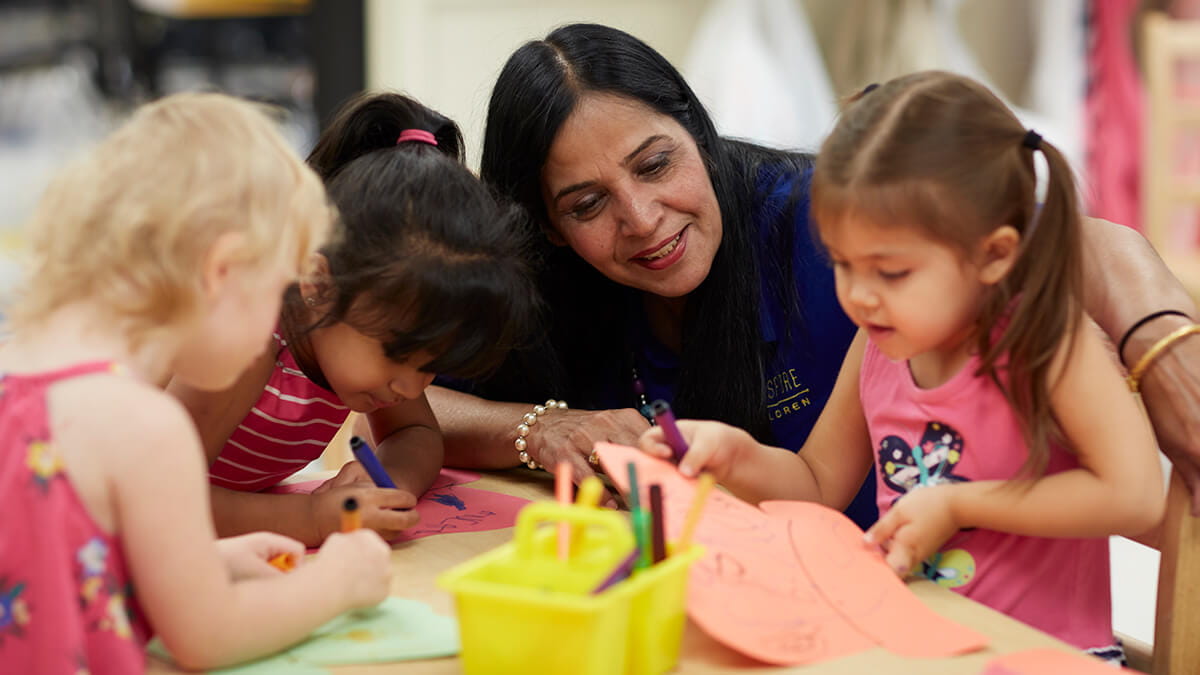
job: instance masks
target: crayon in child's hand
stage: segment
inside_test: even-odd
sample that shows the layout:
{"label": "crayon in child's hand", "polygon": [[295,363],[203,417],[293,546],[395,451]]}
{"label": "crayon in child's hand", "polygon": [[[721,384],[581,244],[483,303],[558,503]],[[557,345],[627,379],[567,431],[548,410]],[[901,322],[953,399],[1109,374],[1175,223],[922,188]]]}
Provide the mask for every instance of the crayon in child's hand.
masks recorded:
{"label": "crayon in child's hand", "polygon": [[296,558],[294,554],[289,552],[280,553],[272,557],[268,560],[269,564],[284,572],[288,572],[295,568],[296,564]]}
{"label": "crayon in child's hand", "polygon": [[678,428],[674,415],[666,401],[660,399],[654,401],[651,405],[651,409],[654,415],[656,424],[662,428],[666,443],[672,449],[673,457],[676,462],[680,461],[688,451],[688,446]]}
{"label": "crayon in child's hand", "polygon": [[352,532],[362,527],[362,521],[358,503],[356,499],[352,497],[347,497],[343,503],[341,519],[341,532]]}

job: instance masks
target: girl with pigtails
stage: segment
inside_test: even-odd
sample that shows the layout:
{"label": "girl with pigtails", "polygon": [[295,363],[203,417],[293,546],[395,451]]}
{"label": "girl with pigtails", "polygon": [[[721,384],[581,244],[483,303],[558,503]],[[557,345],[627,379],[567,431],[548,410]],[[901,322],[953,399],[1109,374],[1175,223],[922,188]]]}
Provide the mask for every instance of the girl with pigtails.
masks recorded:
{"label": "girl with pigtails", "polygon": [[[1111,630],[1108,535],[1139,535],[1157,524],[1165,504],[1155,438],[1105,344],[1083,314],[1081,220],[1071,170],[1055,146],[1021,124],[994,94],[967,78],[936,71],[904,76],[861,94],[847,109],[817,156],[812,183],[813,223],[833,267],[838,301],[858,329],[826,407],[800,453],[760,444],[744,431],[716,422],[680,422],[691,449],[679,466],[685,475],[709,470],[732,492],[749,501],[799,498],[843,509],[874,465],[880,519],[864,536],[881,547],[888,562],[899,574],[919,574],[1111,661],[1123,658]],[[670,455],[659,429],[650,429],[641,438],[642,447],[659,457]]]}

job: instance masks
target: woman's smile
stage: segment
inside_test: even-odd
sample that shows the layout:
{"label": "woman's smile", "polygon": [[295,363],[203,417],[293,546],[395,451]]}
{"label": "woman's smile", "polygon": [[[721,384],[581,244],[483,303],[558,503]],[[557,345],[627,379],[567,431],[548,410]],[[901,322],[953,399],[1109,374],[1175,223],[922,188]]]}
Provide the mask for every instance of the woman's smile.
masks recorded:
{"label": "woman's smile", "polygon": [[640,252],[631,258],[632,261],[649,269],[656,270],[666,269],[680,260],[686,250],[686,244],[688,227],[686,227],[664,242]]}

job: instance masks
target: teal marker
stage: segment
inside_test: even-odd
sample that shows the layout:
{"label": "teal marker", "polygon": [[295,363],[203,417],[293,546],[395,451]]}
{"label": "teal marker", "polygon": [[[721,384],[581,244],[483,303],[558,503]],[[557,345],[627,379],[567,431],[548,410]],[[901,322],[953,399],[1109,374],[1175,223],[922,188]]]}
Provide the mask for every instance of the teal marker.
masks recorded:
{"label": "teal marker", "polygon": [[634,569],[643,569],[652,565],[652,554],[650,542],[650,525],[648,513],[640,506],[639,497],[639,490],[636,467],[632,461],[627,464],[629,478],[629,502],[631,513],[632,527],[634,532],[636,544],[639,552],[634,565]]}

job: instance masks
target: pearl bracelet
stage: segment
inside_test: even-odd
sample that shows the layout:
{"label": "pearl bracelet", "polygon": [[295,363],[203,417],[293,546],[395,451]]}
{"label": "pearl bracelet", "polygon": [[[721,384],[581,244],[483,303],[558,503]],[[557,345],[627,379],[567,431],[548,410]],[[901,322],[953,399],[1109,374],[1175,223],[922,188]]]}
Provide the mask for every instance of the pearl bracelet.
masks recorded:
{"label": "pearl bracelet", "polygon": [[534,460],[527,450],[528,446],[526,438],[529,434],[532,426],[536,424],[538,417],[545,414],[554,409],[564,410],[568,409],[567,402],[549,398],[544,405],[535,405],[531,412],[524,414],[521,423],[516,426],[517,437],[514,442],[520,462],[524,464],[531,469],[539,469],[544,468]]}

